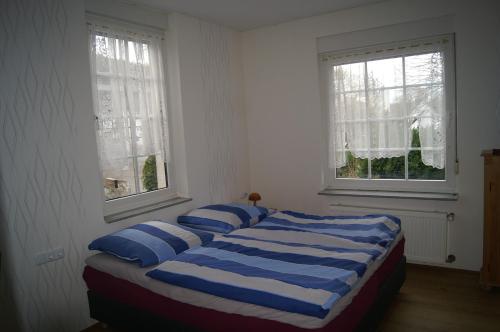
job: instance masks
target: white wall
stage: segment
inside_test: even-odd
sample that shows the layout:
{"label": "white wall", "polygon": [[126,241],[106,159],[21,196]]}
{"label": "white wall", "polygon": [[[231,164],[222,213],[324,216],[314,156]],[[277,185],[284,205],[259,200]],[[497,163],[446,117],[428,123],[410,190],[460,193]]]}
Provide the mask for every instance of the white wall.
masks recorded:
{"label": "white wall", "polygon": [[[181,190],[193,198],[192,202],[161,210],[112,224],[106,224],[103,219],[101,196],[102,191],[93,121],[87,40],[83,0],[23,1],[0,1],[0,135],[0,250],[3,256],[0,277],[0,316],[3,327],[10,331],[16,328],[5,323],[15,317],[20,328],[25,331],[78,331],[90,325],[85,285],[81,277],[85,258],[90,254],[86,246],[95,237],[140,221],[151,219],[172,219],[191,208],[217,199],[232,200],[248,189],[248,181],[245,121],[241,91],[242,76],[239,67],[239,38],[235,32],[176,14],[169,20],[136,8],[138,14],[127,18],[133,20],[152,16],[151,23],[168,26],[176,59],[181,63],[168,80],[176,85],[171,99],[174,127],[176,167],[182,175],[179,181]],[[61,246],[65,251],[65,259],[39,266],[34,263],[34,254]],[[216,151],[218,159],[209,159],[206,153],[207,145],[220,140],[217,127],[224,133],[224,138],[235,141],[226,151]],[[206,100],[207,83],[224,88],[229,84],[235,89],[215,99]],[[216,62],[222,74],[204,71],[201,55],[210,58],[224,57],[224,62]],[[115,9],[113,1],[107,8],[102,0],[99,6],[104,11],[129,14],[130,10]],[[226,171],[230,185],[224,186],[218,169]],[[208,38],[221,46],[216,49],[208,48]],[[206,119],[212,117],[224,117],[221,122]]]}
{"label": "white wall", "polygon": [[[450,266],[474,270],[480,269],[482,256],[483,176],[481,149],[500,147],[500,50],[500,9],[497,1],[463,1],[399,0],[385,2],[263,28],[243,33],[242,46],[244,72],[245,102],[248,126],[251,190],[260,192],[265,200],[263,204],[279,208],[295,209],[316,213],[327,213],[329,203],[447,210],[456,214],[456,220],[451,226],[451,251],[458,259]],[[458,139],[458,152],[460,160],[460,171],[457,188],[461,198],[456,202],[438,202],[407,200],[393,200],[370,198],[338,198],[318,196],[318,191],[323,188],[321,173],[322,148],[325,137],[322,132],[316,39],[325,36],[436,17],[453,14],[456,36]]]}
{"label": "white wall", "polygon": [[[240,36],[238,32],[180,14],[171,14],[169,18],[169,31],[168,40],[173,54],[168,70],[180,70],[180,77],[171,81],[174,109],[183,111],[175,116],[183,116],[186,165],[189,172],[188,184],[190,192],[197,192],[202,202],[220,202],[239,198],[249,187],[246,119],[243,108],[241,59],[240,52]],[[175,77],[178,73],[172,73]]]}

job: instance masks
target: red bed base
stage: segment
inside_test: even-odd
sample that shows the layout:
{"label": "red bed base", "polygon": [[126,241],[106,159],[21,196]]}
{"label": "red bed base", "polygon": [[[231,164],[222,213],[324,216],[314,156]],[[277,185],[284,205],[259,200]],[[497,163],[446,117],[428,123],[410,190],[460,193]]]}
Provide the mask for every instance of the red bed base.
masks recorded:
{"label": "red bed base", "polygon": [[[352,331],[357,328],[361,320],[372,308],[380,295],[380,289],[386,279],[390,277],[398,265],[404,258],[404,239],[402,239],[391,252],[383,263],[365,284],[350,304],[335,318],[324,327],[317,329],[305,329],[275,321],[221,312],[211,309],[198,307],[173,300],[148,290],[128,281],[114,277],[108,274],[86,266],[83,275],[89,290],[89,297],[91,316],[102,321],[101,314],[92,315],[92,313],[99,311],[92,307],[96,295],[100,298],[109,299],[111,303],[123,304],[138,310],[152,314],[161,320],[178,322],[184,325],[204,331],[280,331],[289,332],[308,331],[317,332]],[[109,308],[110,316],[119,320],[120,310],[115,308]],[[91,294],[94,294],[94,300],[91,302]],[[110,307],[109,303],[102,307]]]}

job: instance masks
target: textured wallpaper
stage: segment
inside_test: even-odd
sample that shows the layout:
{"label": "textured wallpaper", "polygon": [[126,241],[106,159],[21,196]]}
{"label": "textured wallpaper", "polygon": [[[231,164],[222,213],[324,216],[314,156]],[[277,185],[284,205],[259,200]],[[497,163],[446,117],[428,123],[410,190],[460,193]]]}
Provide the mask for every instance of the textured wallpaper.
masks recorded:
{"label": "textured wallpaper", "polygon": [[[0,129],[0,184],[2,191],[2,225],[2,274],[11,286],[11,300],[15,300],[22,329],[29,331],[75,331],[88,324],[85,295],[81,275],[82,254],[86,248],[79,236],[87,219],[92,216],[84,199],[84,186],[85,176],[92,173],[81,169],[85,166],[80,161],[80,142],[85,140],[81,131],[81,125],[90,124],[90,115],[84,105],[77,105],[81,93],[79,80],[69,68],[75,65],[75,41],[82,42],[81,26],[71,26],[76,22],[83,24],[83,5],[76,1],[54,0],[0,1]],[[34,262],[35,253],[62,246],[65,250],[65,259],[38,267]],[[79,44],[78,49],[83,50],[86,44]]]}
{"label": "textured wallpaper", "polygon": [[[2,267],[0,275],[1,312],[0,319],[14,316],[10,310],[16,308],[20,328],[25,331],[78,331],[93,323],[89,318],[84,282],[81,277],[85,259],[89,254],[86,246],[94,237],[148,218],[174,218],[184,207],[172,209],[166,214],[161,211],[110,225],[104,223],[102,215],[101,187],[94,130],[83,0],[0,0],[0,236],[0,249],[2,253]],[[210,24],[194,20],[198,24],[195,28],[200,35],[202,58],[201,71],[203,103],[201,111],[204,116],[205,136],[199,148],[208,150],[208,160],[201,160],[209,178],[208,188],[198,188],[209,192],[211,201],[234,199],[242,188],[247,188],[248,178],[245,168],[247,163],[246,130],[241,95],[239,60],[234,62],[234,44],[235,32]],[[61,246],[65,251],[64,259],[38,266],[34,260],[35,254]],[[199,193],[190,192],[195,199]]]}
{"label": "textured wallpaper", "polygon": [[237,159],[238,149],[235,138],[238,134],[234,132],[237,128],[238,113],[231,99],[230,49],[230,41],[232,32],[228,29],[211,23],[200,22],[201,50],[201,63],[203,94],[203,107],[205,108],[206,140],[208,155],[209,177],[209,192],[212,203],[225,201],[237,195],[238,171]]}

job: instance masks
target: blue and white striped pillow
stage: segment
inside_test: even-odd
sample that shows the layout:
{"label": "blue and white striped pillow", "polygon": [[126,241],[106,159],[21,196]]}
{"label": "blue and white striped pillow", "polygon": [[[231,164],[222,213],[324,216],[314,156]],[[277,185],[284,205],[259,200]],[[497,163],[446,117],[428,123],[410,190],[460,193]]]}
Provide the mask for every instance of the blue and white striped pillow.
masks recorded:
{"label": "blue and white striped pillow", "polygon": [[159,221],[151,221],[139,224],[99,238],[89,244],[89,250],[98,250],[128,261],[138,261],[141,267],[145,267],[158,264],[174,257],[178,254],[190,248],[196,247],[211,241],[215,235],[202,231],[193,229],[170,223]]}
{"label": "blue and white striped pillow", "polygon": [[234,230],[242,228],[246,228],[254,225],[263,219],[269,214],[269,210],[263,207],[251,206],[238,203],[231,203],[229,204],[222,204],[210,205],[196,209],[184,215],[178,217],[178,223],[190,227],[210,231],[222,233],[228,233]]}

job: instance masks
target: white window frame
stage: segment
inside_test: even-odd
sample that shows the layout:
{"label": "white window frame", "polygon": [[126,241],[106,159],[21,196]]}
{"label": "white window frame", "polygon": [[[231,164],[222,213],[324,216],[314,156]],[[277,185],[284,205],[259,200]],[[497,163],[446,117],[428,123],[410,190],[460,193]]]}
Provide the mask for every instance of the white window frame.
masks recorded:
{"label": "white window frame", "polygon": [[[423,192],[436,193],[456,193],[456,175],[458,171],[458,160],[456,150],[456,95],[454,34],[443,35],[372,46],[330,53],[323,53],[319,54],[320,87],[323,112],[323,135],[324,139],[323,168],[323,186],[327,189],[364,190],[385,191]],[[342,64],[398,57],[432,52],[432,48],[425,52],[425,47],[415,51],[408,47],[403,51],[385,52],[376,53],[377,49],[397,49],[402,45],[425,44],[425,40],[438,39],[447,38],[448,44],[443,51],[444,58],[444,67],[446,110],[446,157],[445,180],[385,179],[341,178],[336,178],[336,169],[329,166],[330,147],[328,143],[332,139],[329,127],[330,101],[329,95],[332,81],[331,74],[332,63],[326,60],[331,57],[340,58],[347,56],[344,63],[340,60],[336,64]],[[366,56],[367,52],[372,54],[371,58]],[[351,54],[360,54],[359,58],[355,59],[356,55]]]}
{"label": "white window frame", "polygon": [[[149,207],[147,206],[155,207],[159,204],[176,199],[180,197],[176,189],[173,149],[172,145],[173,139],[173,134],[171,128],[171,122],[172,118],[168,100],[167,57],[167,48],[165,35],[166,31],[162,29],[150,26],[138,24],[106,16],[103,16],[90,13],[86,13],[86,18],[89,23],[109,25],[117,27],[119,29],[125,29],[129,31],[137,31],[146,34],[152,34],[161,35],[163,40],[162,45],[162,61],[164,76],[163,93],[165,97],[165,115],[170,128],[167,128],[168,134],[168,149],[170,158],[167,158],[166,162],[167,174],[166,173],[168,187],[158,189],[154,191],[135,194],[118,198],[107,200],[101,186],[100,190],[103,204],[103,213],[105,218],[109,216],[126,213],[126,212]],[[99,164],[99,169],[101,177],[101,183],[104,183],[103,173]],[[97,134],[97,127],[95,127],[96,132]]]}

